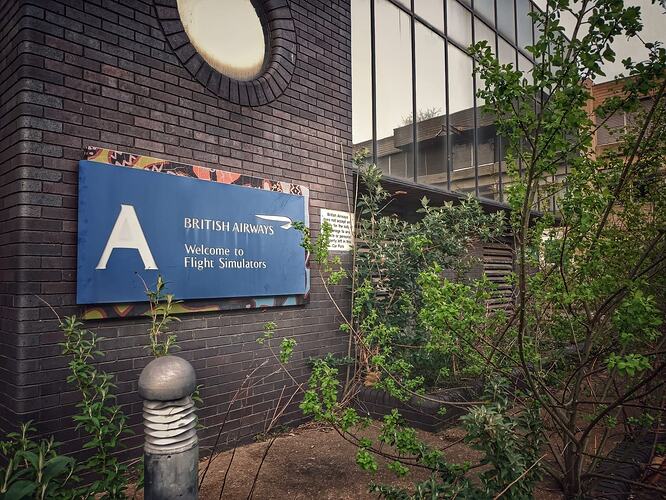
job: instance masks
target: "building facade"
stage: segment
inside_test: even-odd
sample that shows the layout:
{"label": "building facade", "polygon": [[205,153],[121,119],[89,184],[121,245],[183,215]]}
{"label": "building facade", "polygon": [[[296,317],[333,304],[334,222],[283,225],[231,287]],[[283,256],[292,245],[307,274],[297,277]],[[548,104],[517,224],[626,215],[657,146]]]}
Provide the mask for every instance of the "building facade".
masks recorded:
{"label": "building facade", "polygon": [[[103,155],[107,162],[161,169],[171,165],[223,171],[232,183],[271,179],[271,186],[296,185],[308,187],[310,228],[317,230],[321,208],[347,210],[341,151],[348,157],[351,150],[351,118],[350,3],[344,0],[323,2],[270,0],[254,2],[266,50],[260,65],[244,75],[233,73],[244,61],[219,72],[192,44],[181,12],[189,2],[162,0],[62,0],[5,0],[0,3],[0,233],[0,436],[17,427],[19,422],[33,420],[41,434],[53,434],[65,452],[80,449],[82,437],[73,431],[77,392],[66,382],[68,359],[60,354],[63,338],[50,304],[60,316],[86,313],[76,302],[78,162]],[[173,328],[178,337],[179,353],[194,365],[205,405],[200,412],[204,448],[215,435],[232,397],[249,370],[268,359],[267,374],[277,365],[266,348],[255,343],[268,321],[276,324],[275,338],[292,337],[299,343],[291,371],[300,380],[306,380],[309,357],[347,350],[335,309],[315,279],[302,304],[282,307],[250,300],[220,306],[230,310],[183,314]],[[141,445],[141,403],[136,393],[139,373],[149,360],[146,317],[115,308],[115,318],[103,311],[85,324],[102,336],[100,367],[116,376],[118,398],[137,433],[126,442],[131,453]],[[232,408],[225,425],[225,439],[248,436],[263,430],[266,415],[294,385],[283,373],[266,378]],[[303,418],[293,403],[281,419],[286,424]]]}
{"label": "building facade", "polygon": [[484,112],[483,101],[475,95],[482,83],[473,73],[475,63],[466,48],[485,40],[501,64],[511,64],[527,74],[534,65],[526,48],[540,35],[530,14],[536,7],[528,0],[456,0],[434,1],[382,0],[354,0],[352,4],[353,143],[355,149],[367,148],[378,166],[389,176],[455,193],[470,193],[488,202],[505,202],[504,189],[507,181],[504,149],[489,113]]}
{"label": "building facade", "polygon": [[[79,161],[85,160],[267,190],[305,194],[310,229],[317,233],[322,209],[345,211],[353,176],[348,159],[353,152],[365,147],[387,176],[387,185],[406,193],[396,203],[407,216],[425,193],[436,203],[473,193],[490,209],[503,209],[506,183],[503,145],[476,94],[479,83],[473,75],[474,62],[465,49],[478,40],[487,40],[501,61],[528,70],[532,66],[526,48],[535,37],[530,0],[263,0],[224,2],[225,12],[198,13],[189,0],[5,0],[0,2],[0,314],[0,435],[16,428],[19,422],[33,420],[42,434],[54,434],[67,452],[79,449],[84,438],[73,430],[78,394],[66,380],[68,359],[61,355],[62,336],[55,315],[82,315],[102,339],[100,367],[116,377],[118,399],[137,434],[127,440],[128,451],[135,454],[141,444],[141,403],[136,392],[139,372],[149,362],[146,305],[106,303],[88,307],[77,301],[77,230],[80,226]],[[256,342],[267,323],[276,323],[275,338],[292,337],[299,343],[290,370],[299,382],[307,380],[309,358],[331,353],[347,353],[347,339],[338,331],[339,315],[318,280],[313,278],[304,295],[182,302],[180,322],[173,324],[181,355],[194,365],[204,404],[200,411],[204,447],[210,445],[224,420],[223,443],[262,432],[267,416],[296,385],[283,373],[270,375],[245,394],[226,416],[231,400],[248,373],[267,360],[262,370],[273,374],[277,365],[269,350]],[[511,268],[511,249],[497,245],[476,249],[484,271],[500,284]],[[288,425],[302,420],[296,396],[280,420]],[[348,306],[349,292],[342,286],[333,291],[343,310]],[[201,2],[213,9],[218,2]]]}

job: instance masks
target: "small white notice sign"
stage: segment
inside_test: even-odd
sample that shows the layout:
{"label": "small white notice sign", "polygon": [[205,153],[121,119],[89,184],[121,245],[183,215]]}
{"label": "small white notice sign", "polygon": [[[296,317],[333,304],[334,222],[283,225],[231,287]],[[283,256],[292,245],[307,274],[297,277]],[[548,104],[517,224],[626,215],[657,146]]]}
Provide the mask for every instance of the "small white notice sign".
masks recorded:
{"label": "small white notice sign", "polygon": [[321,208],[320,218],[322,225],[326,220],[332,227],[332,231],[329,242],[329,251],[350,251],[352,247],[353,231],[353,215],[348,212]]}

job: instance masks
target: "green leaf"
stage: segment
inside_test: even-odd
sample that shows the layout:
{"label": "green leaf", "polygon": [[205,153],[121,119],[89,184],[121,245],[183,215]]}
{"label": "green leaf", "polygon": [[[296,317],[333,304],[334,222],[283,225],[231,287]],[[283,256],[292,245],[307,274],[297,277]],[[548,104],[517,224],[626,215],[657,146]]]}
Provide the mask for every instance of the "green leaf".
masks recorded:
{"label": "green leaf", "polygon": [[29,451],[22,451],[17,454],[17,455],[26,460],[31,464],[34,469],[38,469],[39,467],[39,460],[38,455],[34,453]]}
{"label": "green leaf", "polygon": [[66,456],[58,455],[47,461],[45,465],[43,475],[44,473],[45,482],[58,477],[65,471],[69,468],[73,468],[75,463],[74,459]]}
{"label": "green leaf", "polygon": [[37,486],[36,482],[24,480],[13,482],[4,495],[3,500],[21,500],[31,498]]}
{"label": "green leaf", "polygon": [[378,467],[377,463],[373,456],[365,449],[359,449],[356,458],[356,462],[363,470],[375,473],[377,471]]}

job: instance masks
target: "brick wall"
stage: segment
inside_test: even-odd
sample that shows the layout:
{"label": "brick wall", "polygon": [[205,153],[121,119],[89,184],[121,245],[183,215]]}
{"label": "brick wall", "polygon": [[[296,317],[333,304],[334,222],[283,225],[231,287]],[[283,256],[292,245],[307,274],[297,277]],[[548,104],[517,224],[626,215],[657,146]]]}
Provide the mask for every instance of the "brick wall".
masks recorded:
{"label": "brick wall", "polygon": [[[18,5],[6,0],[0,3],[0,19],[4,19],[0,27],[0,121],[0,306],[0,428],[7,429],[13,417],[13,409],[16,405],[17,387],[19,381],[18,338],[15,334],[19,331],[20,310],[15,305],[15,293],[30,293],[28,282],[20,283],[17,275],[22,272],[21,265],[28,264],[28,259],[20,259],[18,255],[17,234],[24,216],[31,214],[30,207],[20,205],[20,190],[29,186],[41,186],[40,179],[24,179],[26,171],[32,169],[29,165],[32,160],[22,153],[20,145],[22,140],[29,140],[39,132],[19,128],[19,118],[21,112],[27,112],[28,106],[22,102],[23,89],[29,89],[30,83],[21,79],[17,62],[19,42],[27,37],[18,27],[22,13]],[[33,263],[39,263],[39,257],[31,259]]]}
{"label": "brick wall", "polygon": [[[41,296],[61,314],[75,314],[77,167],[84,145],[95,145],[303,184],[311,189],[311,226],[317,230],[320,207],[346,209],[346,198],[338,143],[349,153],[351,137],[350,28],[349,0],[318,1],[292,0],[290,4],[298,40],[297,66],[287,91],[276,100],[259,108],[242,107],[217,98],[192,77],[172,52],[157,21],[152,0],[34,0],[6,1],[0,3],[0,114],[2,118],[0,141],[0,234],[0,434],[16,427],[19,421],[36,420],[40,433],[54,433],[67,452],[80,447],[80,438],[73,434],[71,417],[78,396],[66,382],[68,360],[59,354],[61,337],[52,311],[36,297]],[[276,337],[293,336],[299,342],[292,371],[300,381],[306,379],[308,357],[347,349],[334,309],[315,278],[309,305],[260,311],[186,315],[176,326],[182,356],[193,362],[206,404],[200,414],[207,443],[226,413],[230,398],[247,372],[271,355],[255,343],[267,320],[278,323]],[[136,394],[138,374],[148,361],[146,319],[103,320],[87,325],[101,334],[106,355],[100,366],[116,374],[119,399],[138,434],[127,441],[131,451],[141,445],[140,402]],[[291,395],[292,382],[281,373],[265,380],[231,413],[225,430],[245,436],[261,431],[266,416],[286,385],[285,395]],[[302,417],[294,404],[282,419],[291,423]],[[263,372],[271,373],[276,368],[272,360]],[[335,291],[344,303],[344,290]]]}

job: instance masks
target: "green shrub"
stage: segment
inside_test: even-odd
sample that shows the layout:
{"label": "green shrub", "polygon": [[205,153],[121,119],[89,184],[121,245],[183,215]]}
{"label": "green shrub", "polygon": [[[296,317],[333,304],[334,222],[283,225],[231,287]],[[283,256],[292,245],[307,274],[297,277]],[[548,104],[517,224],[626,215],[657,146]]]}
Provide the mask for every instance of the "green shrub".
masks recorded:
{"label": "green shrub", "polygon": [[0,467],[0,499],[5,500],[42,499],[63,499],[72,498],[79,478],[75,475],[78,469],[77,465],[74,459],[57,453],[58,443],[54,442],[53,438],[43,439],[38,442],[33,441],[29,435],[35,431],[30,422],[22,424],[19,432],[8,434],[7,439],[0,442],[0,451],[7,460],[7,464],[4,468]]}

